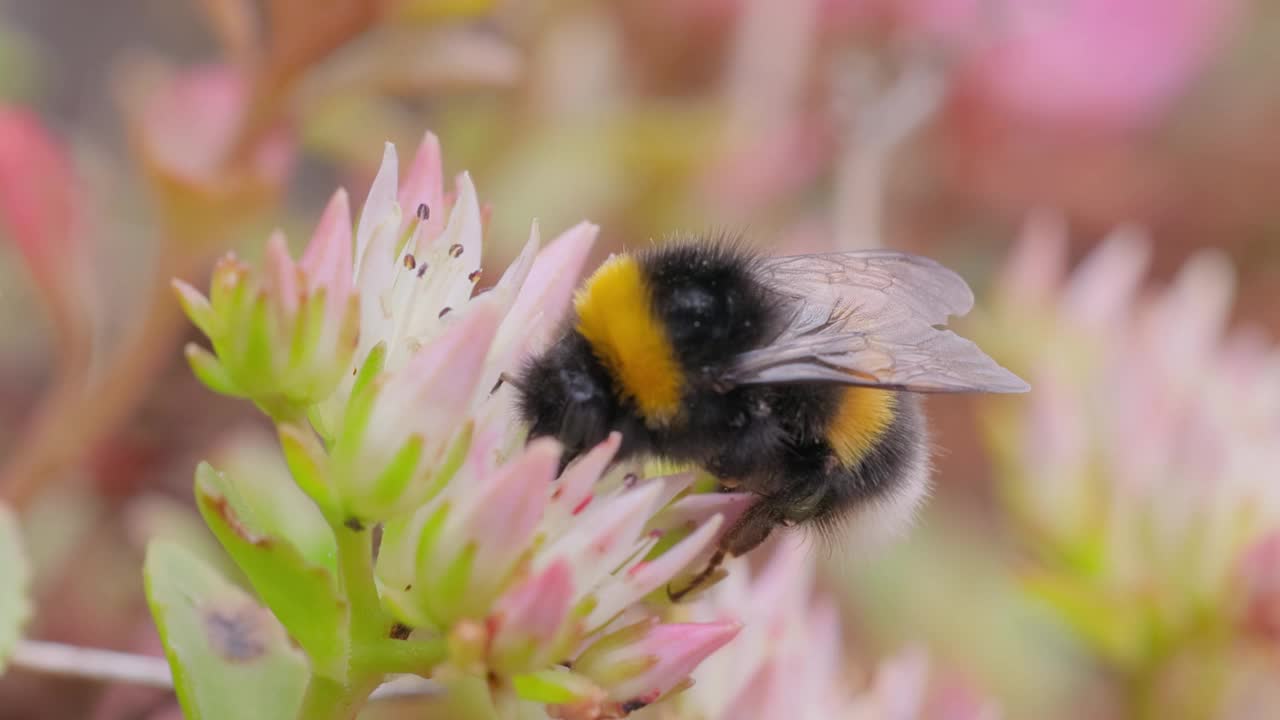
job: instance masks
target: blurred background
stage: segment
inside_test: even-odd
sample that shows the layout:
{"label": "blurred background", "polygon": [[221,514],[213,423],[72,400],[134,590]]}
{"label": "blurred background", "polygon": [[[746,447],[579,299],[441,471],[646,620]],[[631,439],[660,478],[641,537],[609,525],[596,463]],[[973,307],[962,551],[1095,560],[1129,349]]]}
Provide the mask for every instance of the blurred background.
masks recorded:
{"label": "blurred background", "polygon": [[[524,242],[533,217],[552,235],[585,217],[603,226],[598,256],[684,232],[740,232],[771,252],[792,253],[883,245],[928,254],[957,269],[976,287],[980,306],[961,327],[1036,388],[1025,398],[933,398],[937,476],[934,496],[915,527],[887,545],[836,547],[823,554],[824,583],[845,612],[850,651],[863,668],[907,646],[927,650],[939,698],[994,702],[1006,718],[1280,718],[1280,362],[1270,337],[1280,326],[1280,82],[1280,5],[1255,0],[189,0],[9,0],[0,6],[0,490],[20,511],[34,557],[38,609],[30,637],[139,652],[159,652],[142,593],[140,566],[145,541],[161,534],[218,555],[190,504],[191,471],[198,459],[226,454],[266,424],[248,407],[204,391],[181,361],[180,345],[196,338],[168,292],[169,277],[205,278],[210,260],[229,250],[254,258],[277,225],[301,243],[337,184],[362,198],[388,139],[408,154],[427,128],[441,136],[447,172],[471,171],[487,211],[485,275],[490,283]],[[13,673],[0,680],[0,719],[178,717],[166,694]],[[368,717],[412,717],[373,709]]]}

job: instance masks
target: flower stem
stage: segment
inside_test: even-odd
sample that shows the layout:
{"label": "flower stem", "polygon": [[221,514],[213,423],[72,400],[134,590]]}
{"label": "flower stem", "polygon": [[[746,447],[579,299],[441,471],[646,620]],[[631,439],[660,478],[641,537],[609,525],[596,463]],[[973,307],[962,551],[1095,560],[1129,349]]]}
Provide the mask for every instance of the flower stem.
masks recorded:
{"label": "flower stem", "polygon": [[433,668],[447,656],[448,648],[445,640],[441,638],[434,638],[427,640],[399,640],[384,638],[377,641],[357,644],[353,649],[353,665],[384,674],[416,674],[424,677],[429,676]]}
{"label": "flower stem", "polygon": [[347,685],[317,675],[313,675],[305,693],[298,715],[298,720],[353,720],[378,682],[359,682]]}
{"label": "flower stem", "polygon": [[342,523],[332,523],[337,545],[337,564],[343,590],[350,605],[353,645],[379,641],[387,638],[391,622],[382,610],[376,588],[373,571],[372,534],[368,529],[355,530]]}

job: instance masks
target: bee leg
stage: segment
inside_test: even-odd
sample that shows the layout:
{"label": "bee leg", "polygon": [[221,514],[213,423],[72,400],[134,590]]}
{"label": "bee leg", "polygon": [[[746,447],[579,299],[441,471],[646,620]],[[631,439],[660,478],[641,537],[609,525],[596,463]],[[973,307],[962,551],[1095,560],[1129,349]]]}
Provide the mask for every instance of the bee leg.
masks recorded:
{"label": "bee leg", "polygon": [[678,602],[711,579],[727,557],[737,557],[749,552],[765,541],[775,527],[783,524],[784,520],[766,502],[756,502],[731,526],[720,539],[716,550],[711,557],[706,567],[697,574],[685,588],[673,592],[669,585],[666,591],[671,602]]}

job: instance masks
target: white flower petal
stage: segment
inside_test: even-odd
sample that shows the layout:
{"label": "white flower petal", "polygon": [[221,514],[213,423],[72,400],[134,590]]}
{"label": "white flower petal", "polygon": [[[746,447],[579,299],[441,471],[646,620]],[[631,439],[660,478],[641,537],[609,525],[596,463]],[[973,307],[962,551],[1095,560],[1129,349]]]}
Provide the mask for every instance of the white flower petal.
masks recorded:
{"label": "white flower petal", "polygon": [[[359,220],[356,233],[355,276],[360,277],[366,257],[366,250],[371,241],[375,227],[382,223],[393,206],[397,206],[398,178],[398,160],[394,144],[387,142],[384,147],[383,159],[370,189]],[[400,224],[397,218],[396,229]]]}

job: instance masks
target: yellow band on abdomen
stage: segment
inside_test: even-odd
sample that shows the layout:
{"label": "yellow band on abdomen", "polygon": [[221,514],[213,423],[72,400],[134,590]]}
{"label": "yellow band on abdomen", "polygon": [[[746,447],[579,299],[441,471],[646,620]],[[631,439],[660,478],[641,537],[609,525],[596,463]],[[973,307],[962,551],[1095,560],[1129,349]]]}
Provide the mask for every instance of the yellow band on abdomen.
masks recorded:
{"label": "yellow band on abdomen", "polygon": [[608,260],[591,276],[574,298],[578,320],[577,329],[590,344],[595,354],[613,376],[621,394],[634,400],[647,424],[666,425],[679,413],[684,374],[664,327],[655,315],[642,269],[631,255],[619,255]]}
{"label": "yellow band on abdomen", "polygon": [[836,412],[826,433],[827,440],[844,466],[851,467],[863,460],[881,438],[894,420],[897,399],[895,392],[874,388],[852,386],[838,390],[841,394]]}

